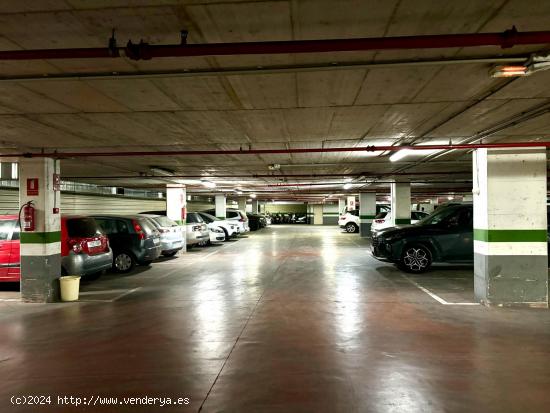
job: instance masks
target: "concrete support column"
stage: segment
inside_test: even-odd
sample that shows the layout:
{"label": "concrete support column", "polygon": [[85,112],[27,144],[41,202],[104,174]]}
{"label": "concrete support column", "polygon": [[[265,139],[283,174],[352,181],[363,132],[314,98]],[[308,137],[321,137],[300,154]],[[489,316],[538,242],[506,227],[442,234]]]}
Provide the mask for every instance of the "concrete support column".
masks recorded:
{"label": "concrete support column", "polygon": [[32,200],[35,211],[35,229],[31,231],[22,231],[20,235],[20,244],[21,298],[27,302],[54,302],[60,299],[58,279],[61,275],[61,241],[59,175],[60,171],[58,160],[47,158],[21,158],[19,162],[20,174],[19,192],[20,206]]}
{"label": "concrete support column", "polygon": [[346,207],[346,199],[342,198],[339,198],[338,201],[338,213],[341,215]]}
{"label": "concrete support column", "polygon": [[246,212],[247,197],[239,197],[237,201],[238,201],[238,209],[244,212]]}
{"label": "concrete support column", "polygon": [[[224,219],[226,218],[226,196],[224,195],[215,195],[215,214],[217,218]],[[240,203],[239,205],[239,210],[240,208]]]}
{"label": "concrete support column", "polygon": [[360,219],[360,237],[370,237],[370,231],[373,220],[376,214],[376,193],[370,192],[360,193],[359,197]]}
{"label": "concrete support column", "polygon": [[[167,184],[166,189],[166,211],[167,217],[183,226],[185,225],[186,218],[186,201],[187,203],[186,189],[185,185],[177,184]],[[184,227],[183,231],[184,246],[182,250],[186,252],[186,231]]]}
{"label": "concrete support column", "polygon": [[474,206],[473,229],[474,245],[474,289],[476,298],[483,303],[489,305],[522,305],[548,307],[547,212],[547,198],[546,148],[533,149],[479,149],[474,152],[473,160]]}
{"label": "concrete support column", "polygon": [[256,199],[252,199],[252,214],[257,214],[259,211],[259,201]]}
{"label": "concrete support column", "polygon": [[410,183],[406,182],[393,182],[391,185],[391,217],[393,226],[403,224],[410,224],[411,218],[411,196]]}

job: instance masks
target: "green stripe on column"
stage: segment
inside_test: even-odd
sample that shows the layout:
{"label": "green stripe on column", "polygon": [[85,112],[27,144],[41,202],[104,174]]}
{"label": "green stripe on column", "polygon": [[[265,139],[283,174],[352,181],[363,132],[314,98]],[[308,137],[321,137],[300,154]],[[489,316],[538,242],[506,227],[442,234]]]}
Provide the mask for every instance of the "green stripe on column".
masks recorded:
{"label": "green stripe on column", "polygon": [[399,219],[396,218],[395,221],[396,224],[410,224],[411,220],[409,218]]}
{"label": "green stripe on column", "polygon": [[335,212],[323,212],[323,215],[330,215],[335,216],[340,214],[336,212]]}
{"label": "green stripe on column", "polygon": [[37,244],[41,244],[52,243],[61,241],[61,231],[55,231],[53,232],[22,232],[20,235],[20,243]]}
{"label": "green stripe on column", "polygon": [[374,219],[375,217],[375,215],[360,215],[360,219]]}
{"label": "green stripe on column", "polygon": [[527,230],[498,230],[474,229],[473,234],[474,240],[488,242],[547,242],[547,229]]}
{"label": "green stripe on column", "polygon": [[225,218],[227,217],[221,217],[219,216],[215,218],[217,218],[223,220],[227,219]]}

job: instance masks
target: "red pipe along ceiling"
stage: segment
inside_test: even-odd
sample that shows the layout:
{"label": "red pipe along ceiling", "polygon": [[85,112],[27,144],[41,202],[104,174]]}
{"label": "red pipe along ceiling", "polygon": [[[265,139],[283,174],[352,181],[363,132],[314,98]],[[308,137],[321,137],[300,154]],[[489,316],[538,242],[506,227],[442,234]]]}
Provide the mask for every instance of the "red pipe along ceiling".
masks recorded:
{"label": "red pipe along ceiling", "polygon": [[154,58],[169,57],[269,54],[305,53],[405,49],[460,48],[465,47],[498,46],[505,48],[510,48],[516,45],[541,45],[550,43],[550,31],[519,32],[514,28],[498,33],[480,33],[410,36],[340,39],[275,41],[259,42],[193,44],[186,44],[187,33],[182,31],[182,44],[164,45],[151,45],[142,41],[136,44],[129,41],[125,47],[118,47],[115,40],[112,36],[106,48],[80,48],[0,51],[0,60],[68,59],[114,58],[125,57],[135,60],[146,60]]}
{"label": "red pipe along ceiling", "polygon": [[273,149],[201,150],[163,151],[131,151],[109,152],[48,152],[26,153],[7,153],[0,154],[0,158],[4,157],[51,158],[111,157],[168,156],[189,156],[212,155],[248,155],[271,154],[316,153],[351,152],[378,152],[404,150],[461,150],[484,149],[515,148],[546,148],[550,147],[550,141],[544,141],[540,142],[520,142],[464,144],[450,144],[387,146],[346,147],[326,148],[287,148]]}

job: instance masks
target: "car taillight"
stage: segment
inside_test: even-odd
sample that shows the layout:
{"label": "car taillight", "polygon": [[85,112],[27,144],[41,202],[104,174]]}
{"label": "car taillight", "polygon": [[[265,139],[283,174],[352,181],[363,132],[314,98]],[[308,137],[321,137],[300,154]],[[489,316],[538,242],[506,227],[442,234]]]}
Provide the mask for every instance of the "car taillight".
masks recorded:
{"label": "car taillight", "polygon": [[74,253],[78,254],[82,252],[83,248],[82,242],[79,240],[73,239],[69,239],[68,242],[69,247],[73,250]]}
{"label": "car taillight", "polygon": [[385,222],[385,220],[383,219],[377,219],[376,218],[375,223],[379,223],[380,224]]}
{"label": "car taillight", "polygon": [[145,233],[144,233],[142,228],[139,223],[135,220],[132,220],[133,226],[135,231],[138,235],[140,240],[146,239],[145,238]]}

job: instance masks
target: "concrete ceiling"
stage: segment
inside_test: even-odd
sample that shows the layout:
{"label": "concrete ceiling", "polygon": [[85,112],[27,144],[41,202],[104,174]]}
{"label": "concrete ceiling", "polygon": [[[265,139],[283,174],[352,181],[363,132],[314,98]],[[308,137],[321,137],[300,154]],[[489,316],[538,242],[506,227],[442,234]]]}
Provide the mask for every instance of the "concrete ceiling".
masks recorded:
{"label": "concrete ceiling", "polygon": [[[545,48],[515,47],[511,49],[487,48],[305,54],[172,58],[138,61],[111,59],[0,62],[0,145],[2,153],[42,150],[75,151],[130,151],[350,147],[370,145],[459,142],[550,103],[550,71],[512,80],[490,78],[491,63],[445,64],[326,70],[220,74],[225,69],[325,64],[335,62],[374,62],[525,55]],[[502,31],[516,25],[519,31],[548,30],[550,2],[515,0],[442,2],[438,0],[398,0],[170,1],[148,1],[22,0],[0,3],[0,50],[87,47],[105,47],[113,27],[121,44],[142,39],[153,44],[178,44],[180,29],[189,29],[188,43],[232,42],[463,33]],[[388,154],[347,152],[322,154],[181,156],[125,158],[110,157],[62,160],[63,176],[93,183],[122,186],[159,186],[167,182],[159,179],[107,178],[117,176],[138,176],[149,173],[151,166],[163,167],[183,176],[209,176],[223,189],[238,187],[271,197],[287,196],[283,191],[319,194],[340,193],[344,177],[280,178],[284,174],[390,174],[394,172],[447,172],[440,175],[414,176],[416,192],[469,188],[469,183],[448,181],[471,179],[469,153],[454,151],[426,161],[426,154],[416,154],[396,163],[388,162]],[[486,138],[485,142],[548,140],[549,113],[502,130]],[[96,74],[159,72],[207,70],[207,74],[187,76],[169,74],[151,77],[86,77]],[[296,182],[318,185],[294,187],[264,186]],[[269,164],[281,164],[279,172],[268,169]],[[254,178],[258,175],[273,174],[273,178]],[[387,182],[393,176],[383,175],[378,179]],[[368,186],[386,188],[386,182]],[[63,77],[44,80],[45,75]],[[325,188],[321,183],[339,184]]]}

